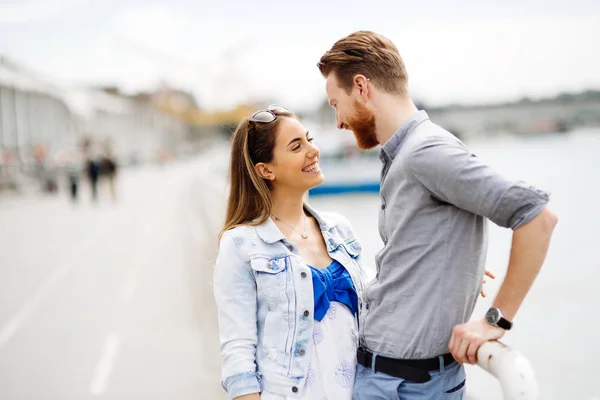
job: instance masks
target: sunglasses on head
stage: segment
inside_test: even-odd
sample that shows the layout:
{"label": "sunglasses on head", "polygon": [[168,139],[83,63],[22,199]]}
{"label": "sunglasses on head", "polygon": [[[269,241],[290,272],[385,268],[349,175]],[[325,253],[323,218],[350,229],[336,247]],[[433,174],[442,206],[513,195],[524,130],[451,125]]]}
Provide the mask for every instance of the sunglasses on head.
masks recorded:
{"label": "sunglasses on head", "polygon": [[261,110],[254,113],[248,120],[252,122],[265,123],[271,123],[277,119],[277,114],[290,113],[292,112],[284,107],[275,105],[271,105],[265,110]]}

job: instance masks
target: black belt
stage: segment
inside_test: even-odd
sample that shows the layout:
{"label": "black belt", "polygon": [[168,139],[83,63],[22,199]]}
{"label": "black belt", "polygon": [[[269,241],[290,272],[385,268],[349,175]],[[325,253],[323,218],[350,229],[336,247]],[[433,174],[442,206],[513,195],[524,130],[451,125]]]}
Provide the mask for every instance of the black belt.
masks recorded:
{"label": "black belt", "polygon": [[[382,372],[388,375],[419,383],[428,382],[431,378],[428,371],[439,370],[440,366],[440,362],[439,357],[427,359],[412,360],[402,359],[396,359],[377,355],[374,366],[375,372]],[[373,353],[363,348],[357,350],[357,362],[367,368],[372,368]],[[445,366],[455,361],[450,353],[445,353],[442,357]]]}

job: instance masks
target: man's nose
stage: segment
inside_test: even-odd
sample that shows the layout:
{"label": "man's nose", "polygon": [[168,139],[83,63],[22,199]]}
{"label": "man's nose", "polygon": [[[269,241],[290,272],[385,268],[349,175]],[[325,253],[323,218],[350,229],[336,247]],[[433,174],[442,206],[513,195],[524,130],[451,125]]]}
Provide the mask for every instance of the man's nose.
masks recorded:
{"label": "man's nose", "polygon": [[337,128],[340,129],[344,129],[344,125],[342,121],[339,118],[336,112],[336,120]]}

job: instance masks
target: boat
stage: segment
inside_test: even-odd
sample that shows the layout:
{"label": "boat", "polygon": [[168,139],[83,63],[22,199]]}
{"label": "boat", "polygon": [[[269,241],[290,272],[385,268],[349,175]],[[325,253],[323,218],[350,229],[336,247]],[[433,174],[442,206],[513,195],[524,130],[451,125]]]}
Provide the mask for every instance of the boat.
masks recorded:
{"label": "boat", "polygon": [[336,195],[350,193],[378,193],[380,189],[380,180],[381,162],[379,158],[379,149],[364,151],[358,150],[353,134],[348,131],[331,131],[323,130],[314,135],[316,144],[320,150],[320,165],[325,177],[324,183],[309,190],[309,196],[315,196]]}

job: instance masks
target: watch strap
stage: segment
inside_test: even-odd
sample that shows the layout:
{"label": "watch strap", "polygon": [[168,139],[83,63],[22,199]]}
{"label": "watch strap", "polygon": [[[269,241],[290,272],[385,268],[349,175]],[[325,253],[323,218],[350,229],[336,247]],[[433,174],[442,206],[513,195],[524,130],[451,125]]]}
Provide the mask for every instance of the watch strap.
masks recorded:
{"label": "watch strap", "polygon": [[501,316],[497,323],[497,326],[505,330],[511,330],[513,323]]}

